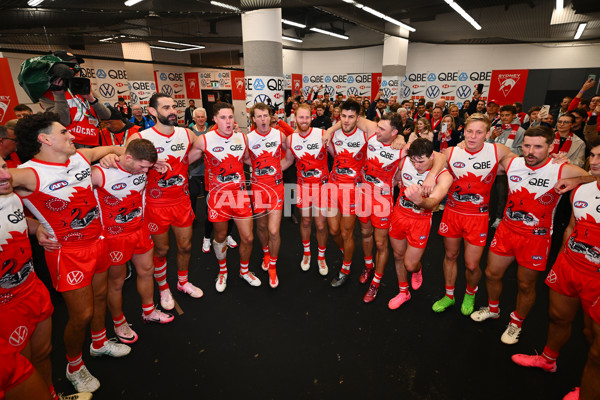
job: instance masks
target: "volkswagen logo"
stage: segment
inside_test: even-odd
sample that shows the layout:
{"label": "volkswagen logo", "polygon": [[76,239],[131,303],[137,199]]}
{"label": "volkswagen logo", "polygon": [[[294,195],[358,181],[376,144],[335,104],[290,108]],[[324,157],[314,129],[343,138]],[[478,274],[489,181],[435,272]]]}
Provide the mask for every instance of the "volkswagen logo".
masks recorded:
{"label": "volkswagen logo", "polygon": [[9,338],[9,343],[13,346],[18,347],[23,344],[26,340],[28,336],[28,328],[25,326],[19,326],[12,332]]}
{"label": "volkswagen logo", "polygon": [[428,98],[434,98],[438,97],[440,93],[440,89],[436,86],[435,85],[433,86],[429,86],[426,90],[426,94]]}
{"label": "volkswagen logo", "polygon": [[107,83],[105,83],[100,86],[99,91],[102,96],[106,98],[112,98],[115,94],[115,90],[113,86]]}
{"label": "volkswagen logo", "polygon": [[411,88],[407,86],[406,85],[403,89],[403,97],[406,98],[410,96],[411,92]]}
{"label": "volkswagen logo", "polygon": [[268,95],[264,94],[259,94],[259,95],[255,97],[254,104],[258,103],[271,104],[271,100]]}
{"label": "volkswagen logo", "polygon": [[82,271],[72,271],[67,274],[67,283],[70,285],[74,286],[82,282],[84,277],[84,276]]}
{"label": "volkswagen logo", "polygon": [[138,96],[133,92],[131,92],[130,95],[130,99],[132,104],[134,104],[138,103]]}
{"label": "volkswagen logo", "polygon": [[173,88],[169,85],[163,85],[161,88],[161,93],[168,95],[168,96],[172,96],[173,94]]}
{"label": "volkswagen logo", "polygon": [[461,85],[456,91],[457,97],[464,99],[468,98],[471,94],[471,88],[467,85]]}
{"label": "volkswagen logo", "polygon": [[358,95],[358,89],[354,87],[350,87],[349,89],[348,87],[347,94],[348,96],[353,95]]}

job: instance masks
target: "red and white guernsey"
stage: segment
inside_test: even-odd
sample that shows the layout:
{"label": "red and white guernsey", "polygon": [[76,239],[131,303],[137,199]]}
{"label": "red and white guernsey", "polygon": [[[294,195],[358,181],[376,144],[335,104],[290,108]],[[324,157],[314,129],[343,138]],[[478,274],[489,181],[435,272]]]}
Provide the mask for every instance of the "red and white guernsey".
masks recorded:
{"label": "red and white guernsey", "polygon": [[366,151],[367,137],[365,132],[356,127],[352,132],[347,134],[341,129],[335,131],[332,140],[335,156],[331,174],[330,173],[331,182],[340,184],[347,183],[358,184],[361,180],[361,172],[363,168],[366,156]]}
{"label": "red and white guernsey", "polygon": [[282,185],[281,155],[281,147],[284,136],[282,132],[277,129],[271,128],[267,134],[263,135],[254,129],[247,135],[249,152],[253,170],[252,177],[252,182],[259,182],[271,186]]}
{"label": "red and white guernsey", "polygon": [[104,230],[108,235],[118,235],[124,233],[136,232],[142,225],[143,219],[144,200],[143,194],[147,179],[146,174],[131,174],[120,167],[116,168],[104,168],[100,166],[94,166],[102,173],[103,179],[102,185],[95,187],[94,191],[100,207],[101,219]]}
{"label": "red and white guernsey", "polygon": [[163,159],[167,161],[172,169],[162,174],[158,172],[154,169],[150,169],[147,176],[148,184],[146,196],[146,201],[149,206],[173,206],[189,195],[188,176],[188,158],[187,156],[190,145],[189,137],[186,128],[174,127],[174,132],[170,135],[165,135],[161,133],[154,127],[139,132],[140,137],[148,140],[152,142],[156,148],[159,159]]}
{"label": "red and white guernsey", "polygon": [[[411,217],[415,217],[419,218],[423,217],[427,218],[431,218],[432,214],[432,210],[426,209],[420,207],[404,196],[404,193],[407,187],[417,184],[421,186],[423,182],[427,177],[431,169],[429,169],[422,173],[419,173],[409,158],[410,157],[405,157],[402,161],[400,166],[402,187],[396,203],[396,207],[405,214]],[[436,176],[436,185],[438,179],[441,174],[448,170],[444,169]]]}
{"label": "red and white guernsey", "polygon": [[30,285],[34,278],[30,244],[28,236],[26,219],[25,219],[23,203],[17,195],[13,193],[12,194],[0,196],[0,306],[6,303]]}
{"label": "red and white guernsey", "polygon": [[487,213],[489,208],[490,192],[497,173],[498,165],[498,159],[496,147],[493,143],[484,143],[482,149],[474,153],[455,147],[451,148],[448,160],[449,170],[453,177],[454,181],[449,191],[447,205],[454,211],[465,214],[474,214]]}
{"label": "red and white guernsey", "polygon": [[392,149],[390,144],[385,144],[377,140],[376,133],[368,139],[367,146],[367,158],[363,170],[363,184],[369,185],[372,189],[376,189],[383,195],[392,196],[393,179],[399,166],[400,160],[401,150],[396,150]]}
{"label": "red and white guernsey", "polygon": [[19,166],[18,168],[30,168],[36,173],[38,180],[38,185],[35,191],[23,198],[24,204],[43,225],[46,230],[62,244],[76,243],[80,241],[93,240],[98,238],[102,230],[97,202],[92,190],[91,173],[91,167],[89,163],[80,153],[75,153],[67,162],[63,164],[42,161],[35,158]]}
{"label": "red and white guernsey", "polygon": [[207,134],[201,136],[205,143],[205,151],[204,151],[206,170],[206,174],[209,184],[209,190],[221,189],[234,190],[245,190],[245,177],[243,167],[243,157],[247,147],[246,136],[240,132],[233,132],[231,136],[227,137],[218,132],[217,130],[207,132]]}
{"label": "red and white guernsey", "polygon": [[302,136],[297,132],[293,133],[290,140],[290,147],[296,159],[297,171],[297,180],[298,184],[313,184],[318,183],[323,184],[327,183],[329,176],[327,161],[327,152],[322,142],[323,130],[319,128],[311,128],[306,136]]}
{"label": "red and white guernsey", "polygon": [[591,182],[575,189],[573,197],[573,213],[576,221],[574,229],[569,239],[565,248],[565,253],[575,259],[577,266],[589,268],[594,272],[600,272],[600,188],[597,182]]}
{"label": "red and white guernsey", "polygon": [[523,157],[518,157],[511,160],[507,170],[509,192],[504,217],[504,222],[513,229],[524,234],[546,235],[552,233],[553,218],[556,206],[561,196],[554,191],[554,186],[560,178],[564,164],[555,164],[548,158],[544,164],[534,168],[527,166]]}

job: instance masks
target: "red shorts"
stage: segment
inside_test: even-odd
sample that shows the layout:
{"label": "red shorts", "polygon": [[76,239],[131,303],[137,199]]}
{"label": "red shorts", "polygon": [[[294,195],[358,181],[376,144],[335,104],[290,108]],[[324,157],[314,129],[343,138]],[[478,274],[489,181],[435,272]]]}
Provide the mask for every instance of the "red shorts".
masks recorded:
{"label": "red shorts", "polygon": [[577,266],[577,260],[569,256],[568,251],[559,254],[545,281],[548,286],[553,290],[563,295],[571,297],[579,297],[583,310],[596,322],[600,324],[600,272],[594,271],[588,268]]}
{"label": "red shorts", "polygon": [[170,226],[181,227],[187,227],[192,225],[195,217],[190,202],[184,197],[179,203],[172,206],[153,206],[147,205],[145,209],[145,214],[144,219],[151,234],[162,234],[168,231]]}
{"label": "red shorts", "polygon": [[490,245],[490,251],[498,255],[508,257],[515,257],[518,264],[526,268],[537,271],[544,271],[546,268],[547,260],[550,247],[551,235],[535,235],[532,233],[526,235],[509,228],[503,220],[496,230],[494,237]]}
{"label": "red shorts", "polygon": [[212,222],[225,222],[231,219],[244,219],[251,218],[253,215],[250,196],[247,190],[214,190],[209,192],[208,207],[208,219]]}
{"label": "red shorts", "polygon": [[102,236],[96,240],[86,241],[86,244],[70,245],[64,245],[58,250],[50,252],[46,251],[45,254],[46,261],[51,277],[54,288],[59,292],[63,292],[82,288],[90,285],[94,274],[106,271],[110,265],[110,260],[108,256],[106,241]]}
{"label": "red shorts", "polygon": [[296,193],[297,198],[296,203],[297,207],[301,209],[314,208],[321,209],[325,209],[329,207],[329,191],[331,186],[327,184],[313,183],[315,184],[297,184]]}
{"label": "red shorts", "polygon": [[23,291],[16,297],[7,303],[0,306],[0,318],[2,322],[0,325],[0,337],[16,348],[19,352],[24,349],[37,325],[51,316],[54,309],[48,291],[40,279],[35,276],[27,289]]}
{"label": "red shorts", "polygon": [[3,360],[0,364],[0,399],[5,399],[5,392],[9,391],[29,379],[35,371],[33,366],[30,361],[9,345],[4,340],[0,340],[0,360]]}
{"label": "red shorts", "polygon": [[330,184],[330,185],[329,199],[330,197],[329,204],[330,208],[340,210],[342,215],[356,215],[356,210],[357,196],[361,195],[355,184],[350,183]]}
{"label": "red shorts", "polygon": [[389,230],[389,236],[400,241],[406,239],[411,247],[416,248],[425,248],[427,243],[431,227],[431,217],[417,217],[408,215],[395,206],[391,216],[391,224]]}
{"label": "red shorts", "polygon": [[361,223],[368,223],[370,220],[374,228],[381,229],[389,229],[391,216],[393,207],[393,200],[392,196],[379,194],[370,194],[368,190],[366,195],[364,190],[360,190],[359,200],[357,203],[356,215]]}
{"label": "red shorts", "polygon": [[479,246],[485,246],[487,238],[488,228],[488,221],[489,217],[487,213],[479,215],[471,214],[463,214],[456,212],[450,208],[446,207],[443,214],[441,222],[439,226],[438,233],[442,236],[450,238],[463,238],[472,245]]}
{"label": "red shorts", "polygon": [[284,186],[280,184],[273,187],[258,183],[253,183],[251,194],[253,209],[255,214],[259,214],[271,211],[282,210],[284,203]]}
{"label": "red shorts", "polygon": [[109,237],[106,238],[111,266],[121,265],[130,260],[134,254],[143,254],[154,248],[154,244],[148,231],[144,225],[136,231]]}

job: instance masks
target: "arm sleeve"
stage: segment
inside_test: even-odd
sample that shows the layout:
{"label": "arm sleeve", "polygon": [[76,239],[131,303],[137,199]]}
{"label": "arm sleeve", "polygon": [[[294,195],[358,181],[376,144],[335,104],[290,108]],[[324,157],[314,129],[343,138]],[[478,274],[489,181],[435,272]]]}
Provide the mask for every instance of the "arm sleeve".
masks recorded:
{"label": "arm sleeve", "polygon": [[571,102],[569,106],[567,111],[569,112],[575,110],[578,106],[580,102],[581,98],[575,97],[574,97]]}
{"label": "arm sleeve", "polygon": [[67,126],[71,124],[71,117],[69,107],[64,93],[60,94],[56,93],[54,96],[54,101],[42,96],[40,99],[40,104],[45,112],[50,112],[55,113],[59,115],[59,121],[62,125]]}
{"label": "arm sleeve", "polygon": [[[98,118],[102,120],[106,120],[110,117],[111,113],[109,109],[103,104],[99,101],[97,101],[92,107]],[[93,93],[92,93],[97,100],[99,98]]]}

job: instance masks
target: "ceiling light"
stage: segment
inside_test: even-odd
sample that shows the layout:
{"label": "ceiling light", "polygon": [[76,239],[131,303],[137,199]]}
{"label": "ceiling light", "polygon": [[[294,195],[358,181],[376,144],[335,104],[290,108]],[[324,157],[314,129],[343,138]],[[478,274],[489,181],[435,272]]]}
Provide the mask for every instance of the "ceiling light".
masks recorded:
{"label": "ceiling light", "polygon": [[580,23],[574,37],[574,40],[578,40],[581,36],[587,25],[587,23]]}
{"label": "ceiling light", "polygon": [[187,46],[187,48],[178,49],[174,48],[150,45],[149,47],[151,48],[172,51],[183,52],[187,51],[204,49],[205,47],[206,46],[199,45],[195,45],[186,43],[167,41],[162,40],[158,40],[159,43],[172,44],[174,45]]}
{"label": "ceiling light", "polygon": [[27,4],[31,7],[35,7],[41,4],[44,0],[28,0]]}
{"label": "ceiling light", "polygon": [[210,4],[216,6],[224,8],[238,12],[242,12],[240,11],[242,10],[234,6],[216,1],[210,1]]}
{"label": "ceiling light", "polygon": [[285,36],[282,36],[282,39],[285,40],[301,43],[304,41],[302,40],[297,38]]}
{"label": "ceiling light", "polygon": [[564,0],[556,0],[556,10],[557,12],[561,12],[563,10],[564,6]]}
{"label": "ceiling light", "polygon": [[118,38],[116,35],[115,37],[111,37],[103,39],[98,40],[101,42],[105,42],[110,41],[115,39],[119,39]]}
{"label": "ceiling light", "polygon": [[335,33],[321,29],[312,27],[314,28],[310,28],[310,30],[316,32],[335,37],[342,39],[348,40],[349,38],[348,36]]}
{"label": "ceiling light", "polygon": [[144,0],[128,0],[124,2],[124,5],[129,7],[141,2],[142,1]]}
{"label": "ceiling light", "polygon": [[362,6],[362,9],[367,12],[371,14],[387,21],[410,31],[415,33],[416,29],[408,25],[394,19],[382,13],[367,6]]}
{"label": "ceiling light", "polygon": [[292,26],[298,27],[301,28],[306,28],[306,25],[291,21],[285,19],[281,19],[282,23]]}
{"label": "ceiling light", "polygon": [[481,30],[482,28],[468,13],[453,0],[445,0],[445,2],[449,5],[476,29]]}

